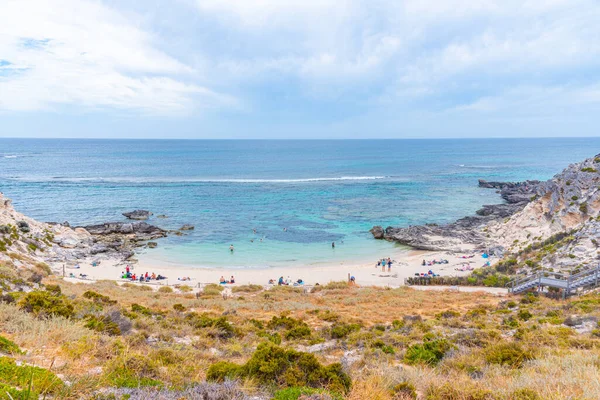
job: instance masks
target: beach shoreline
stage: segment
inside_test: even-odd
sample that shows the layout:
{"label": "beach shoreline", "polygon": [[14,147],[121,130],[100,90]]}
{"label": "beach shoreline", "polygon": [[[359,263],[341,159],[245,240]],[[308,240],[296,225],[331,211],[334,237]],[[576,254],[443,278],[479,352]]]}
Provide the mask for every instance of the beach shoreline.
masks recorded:
{"label": "beach shoreline", "polygon": [[[77,281],[83,275],[87,281],[107,280],[128,282],[120,277],[127,266],[138,276],[146,273],[167,276],[166,280],[150,281],[151,286],[157,287],[166,285],[171,286],[186,285],[196,289],[213,282],[218,284],[221,276],[228,280],[235,276],[235,285],[268,285],[270,280],[277,280],[281,277],[295,282],[300,278],[306,286],[321,285],[337,281],[347,281],[349,276],[354,276],[359,286],[393,287],[403,286],[406,278],[413,277],[417,274],[426,273],[430,270],[441,276],[465,276],[470,274],[473,270],[455,270],[466,264],[474,269],[482,267],[488,259],[493,265],[495,258],[483,259],[479,253],[459,253],[413,250],[402,250],[390,256],[394,261],[390,273],[387,268],[376,267],[376,259],[371,263],[358,263],[348,262],[319,266],[282,266],[262,268],[210,268],[187,266],[171,266],[152,261],[151,256],[144,257],[143,261],[132,263],[111,258],[103,259],[99,265],[93,267],[91,259],[81,260],[77,267],[64,265],[64,277],[74,276]],[[422,265],[423,260],[431,261],[435,260],[447,260],[448,264]],[[51,266],[55,270],[63,270],[62,263],[55,263]],[[467,257],[473,255],[473,258],[460,258],[463,256]],[[227,287],[234,286],[228,283]]]}

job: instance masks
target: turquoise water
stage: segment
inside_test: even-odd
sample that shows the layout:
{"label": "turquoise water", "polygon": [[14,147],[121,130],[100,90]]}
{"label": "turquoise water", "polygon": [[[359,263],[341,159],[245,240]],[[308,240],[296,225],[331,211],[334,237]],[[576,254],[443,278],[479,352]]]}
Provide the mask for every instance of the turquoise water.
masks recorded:
{"label": "turquoise water", "polygon": [[[567,138],[559,139],[425,140],[272,141],[76,140],[0,139],[0,190],[12,199],[18,210],[43,221],[69,221],[73,226],[123,219],[122,212],[140,208],[167,215],[168,219],[153,218],[148,222],[173,230],[188,222],[197,228],[184,237],[172,236],[161,241],[157,249],[150,250],[152,257],[165,262],[204,266],[253,267],[320,264],[373,260],[387,255],[394,249],[392,244],[373,240],[368,230],[374,225],[405,226],[430,222],[445,223],[472,213],[484,204],[500,202],[495,191],[477,188],[477,179],[502,180],[548,179],[567,165],[600,152],[600,138]],[[229,244],[235,244],[235,253],[229,253]]]}

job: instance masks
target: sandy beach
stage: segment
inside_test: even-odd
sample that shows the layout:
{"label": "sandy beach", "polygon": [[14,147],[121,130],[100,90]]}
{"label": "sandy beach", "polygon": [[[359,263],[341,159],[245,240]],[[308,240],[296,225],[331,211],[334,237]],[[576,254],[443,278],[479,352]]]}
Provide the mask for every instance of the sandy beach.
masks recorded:
{"label": "sandy beach", "polygon": [[[221,276],[228,280],[234,275],[235,285],[252,284],[267,285],[270,279],[277,280],[281,277],[289,278],[294,282],[301,278],[307,285],[324,284],[334,281],[346,281],[349,275],[355,277],[357,284],[361,286],[398,287],[404,285],[405,278],[412,277],[419,273],[427,273],[430,269],[441,276],[464,276],[470,274],[469,270],[461,271],[456,269],[466,265],[472,268],[479,268],[487,261],[478,254],[471,258],[465,259],[460,257],[471,255],[467,253],[457,253],[411,250],[397,252],[391,257],[394,261],[390,273],[386,268],[384,272],[380,267],[376,267],[376,263],[343,263],[319,266],[256,268],[249,269],[231,268],[202,268],[191,266],[167,266],[152,261],[151,257],[145,257],[143,261],[129,264],[110,259],[102,260],[100,265],[93,267],[91,258],[78,264],[79,268],[72,266],[65,266],[65,276],[69,277],[71,273],[79,280],[80,274],[85,275],[87,280],[110,280],[123,281],[120,276],[128,264],[132,267],[132,273],[138,274],[153,273],[165,276],[169,279],[158,281],[151,281],[152,286],[163,285],[186,285],[197,288],[209,283],[218,283]],[[447,260],[448,264],[437,264],[430,266],[423,266],[422,261]],[[56,263],[52,268],[59,270],[63,267]],[[496,262],[492,257],[490,263]],[[190,281],[182,279],[190,277]]]}

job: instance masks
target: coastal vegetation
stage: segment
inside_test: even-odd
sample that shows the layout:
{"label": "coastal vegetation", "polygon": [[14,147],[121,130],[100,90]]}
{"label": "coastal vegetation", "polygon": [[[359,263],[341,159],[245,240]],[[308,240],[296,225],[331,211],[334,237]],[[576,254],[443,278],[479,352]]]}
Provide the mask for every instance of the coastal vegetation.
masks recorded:
{"label": "coastal vegetation", "polygon": [[[484,293],[432,292],[409,289],[359,288],[342,283],[331,283],[310,294],[291,288],[269,289],[248,286],[229,297],[175,292],[144,291],[106,281],[76,285],[48,275],[40,284],[29,281],[35,269],[15,269],[3,264],[3,286],[0,308],[0,372],[1,398],[33,398],[45,394],[58,398],[135,399],[149,398],[282,399],[520,399],[597,398],[600,393],[597,383],[584,377],[596,375],[600,353],[600,298],[596,293],[568,300],[553,300],[533,293],[508,299]],[[503,267],[514,268],[514,262],[506,262]],[[206,392],[214,397],[199,397]]]}

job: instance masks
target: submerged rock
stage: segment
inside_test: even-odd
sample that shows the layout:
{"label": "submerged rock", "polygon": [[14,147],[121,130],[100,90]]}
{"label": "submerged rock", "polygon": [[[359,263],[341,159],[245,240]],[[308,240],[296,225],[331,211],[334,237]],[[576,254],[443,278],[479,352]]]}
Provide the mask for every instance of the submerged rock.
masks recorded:
{"label": "submerged rock", "polygon": [[138,220],[147,220],[152,214],[153,213],[147,210],[133,210],[135,211],[123,213],[122,215],[129,219]]}
{"label": "submerged rock", "polygon": [[185,224],[179,229],[182,231],[189,230],[193,230],[195,229],[194,225],[186,224]]}

